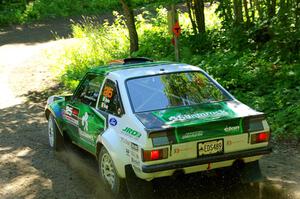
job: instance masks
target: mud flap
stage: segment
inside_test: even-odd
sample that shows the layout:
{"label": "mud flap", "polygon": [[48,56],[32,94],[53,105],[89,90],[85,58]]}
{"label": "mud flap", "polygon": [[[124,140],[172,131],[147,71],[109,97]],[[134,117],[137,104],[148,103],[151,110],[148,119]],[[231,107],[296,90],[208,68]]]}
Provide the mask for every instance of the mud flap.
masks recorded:
{"label": "mud flap", "polygon": [[259,161],[255,161],[253,162],[252,162],[245,164],[243,168],[240,170],[239,175],[240,173],[240,178],[241,182],[245,184],[248,183],[254,182],[258,182],[263,180],[263,176],[261,172],[261,170],[259,165]]}
{"label": "mud flap", "polygon": [[142,199],[140,198],[147,199],[151,199],[155,198],[153,189],[152,182],[149,182],[141,179],[136,176],[135,173],[132,168],[131,165],[127,165],[125,168],[126,176],[126,181],[128,192],[130,196],[131,199]]}

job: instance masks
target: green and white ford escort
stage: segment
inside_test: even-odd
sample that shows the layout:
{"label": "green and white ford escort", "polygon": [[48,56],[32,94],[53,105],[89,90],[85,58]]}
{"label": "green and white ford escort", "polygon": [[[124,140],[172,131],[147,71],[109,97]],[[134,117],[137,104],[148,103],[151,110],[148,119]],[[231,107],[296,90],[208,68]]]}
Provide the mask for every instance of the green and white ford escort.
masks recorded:
{"label": "green and white ford escort", "polygon": [[170,176],[179,171],[187,174],[197,172],[229,167],[238,163],[244,167],[251,165],[249,169],[259,172],[258,160],[264,155],[271,152],[271,147],[269,146],[270,130],[263,113],[255,111],[237,100],[226,90],[204,71],[197,67],[185,64],[165,62],[154,62],[145,58],[129,58],[113,64],[92,69],[86,73],[73,95],[69,96],[52,96],[48,99],[45,112],[48,124],[49,145],[55,150],[61,150],[67,137],[73,143],[94,155],[98,159],[100,175],[107,186],[116,195],[125,189],[125,180],[128,172],[132,172],[139,178],[147,181],[164,176]]}

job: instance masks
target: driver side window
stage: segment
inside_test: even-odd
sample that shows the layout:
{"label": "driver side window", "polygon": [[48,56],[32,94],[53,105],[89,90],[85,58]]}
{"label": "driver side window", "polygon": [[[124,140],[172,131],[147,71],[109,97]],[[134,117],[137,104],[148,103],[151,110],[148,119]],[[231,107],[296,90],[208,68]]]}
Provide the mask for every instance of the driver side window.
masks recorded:
{"label": "driver side window", "polygon": [[95,107],[99,94],[100,89],[104,79],[104,76],[96,74],[88,74],[85,79],[76,93],[75,98],[77,100],[81,102],[90,106]]}

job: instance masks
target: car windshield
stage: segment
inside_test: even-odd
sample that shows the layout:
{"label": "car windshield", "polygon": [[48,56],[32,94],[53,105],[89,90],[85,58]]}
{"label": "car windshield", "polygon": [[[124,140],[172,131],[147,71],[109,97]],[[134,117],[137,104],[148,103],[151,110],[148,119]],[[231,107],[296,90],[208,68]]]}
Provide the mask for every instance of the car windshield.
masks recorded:
{"label": "car windshield", "polygon": [[181,106],[186,106],[207,103],[221,101],[228,99],[216,85],[202,73],[197,71],[198,72],[185,72],[165,74],[150,76],[141,77],[127,80],[127,86],[129,94],[130,99],[133,107],[133,112],[143,112],[164,109]]}

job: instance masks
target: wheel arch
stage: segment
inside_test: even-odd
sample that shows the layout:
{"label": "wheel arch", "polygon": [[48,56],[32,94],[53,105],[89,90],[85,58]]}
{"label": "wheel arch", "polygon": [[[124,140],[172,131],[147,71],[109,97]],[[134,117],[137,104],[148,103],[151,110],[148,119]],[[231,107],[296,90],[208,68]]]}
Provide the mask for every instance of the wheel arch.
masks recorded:
{"label": "wheel arch", "polygon": [[113,161],[116,168],[118,174],[120,178],[125,178],[126,176],[125,167],[126,165],[123,159],[122,160],[121,149],[121,143],[118,142],[118,136],[115,132],[111,131],[107,131],[98,137],[97,141],[96,150],[96,157],[99,162],[99,158],[98,157],[100,152],[103,147],[105,147],[105,148],[111,157]]}
{"label": "wheel arch", "polygon": [[50,113],[51,113],[50,109],[47,108],[45,111],[45,116],[48,121],[49,119]]}
{"label": "wheel arch", "polygon": [[96,159],[99,160],[99,154],[103,146],[103,145],[99,140],[96,145]]}
{"label": "wheel arch", "polygon": [[64,137],[64,133],[62,129],[57,120],[56,115],[52,112],[54,111],[50,111],[52,110],[48,108],[45,110],[45,116],[48,121],[51,113],[52,114],[54,119],[55,124],[59,131],[62,136]]}

